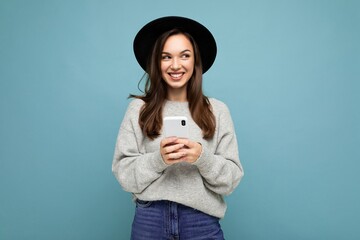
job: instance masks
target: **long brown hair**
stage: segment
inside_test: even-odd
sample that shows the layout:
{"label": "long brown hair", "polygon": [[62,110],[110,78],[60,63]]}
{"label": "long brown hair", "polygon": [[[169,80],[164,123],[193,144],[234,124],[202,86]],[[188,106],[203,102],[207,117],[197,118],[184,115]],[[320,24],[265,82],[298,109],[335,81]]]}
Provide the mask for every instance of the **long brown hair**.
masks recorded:
{"label": "long brown hair", "polygon": [[193,46],[195,59],[193,76],[189,80],[187,84],[187,97],[188,99],[190,112],[193,119],[202,130],[204,140],[205,139],[209,139],[213,137],[215,131],[216,121],[208,98],[203,94],[202,87],[202,64],[199,49],[193,38],[188,34],[178,29],[173,29],[161,35],[155,43],[152,53],[149,57],[147,67],[147,76],[145,86],[145,91],[143,95],[130,95],[129,97],[141,99],[145,102],[139,114],[139,124],[144,134],[152,140],[159,136],[162,126],[162,109],[167,96],[167,83],[162,79],[161,68],[161,57],[163,48],[167,39],[171,36],[179,34],[185,35],[189,40]]}

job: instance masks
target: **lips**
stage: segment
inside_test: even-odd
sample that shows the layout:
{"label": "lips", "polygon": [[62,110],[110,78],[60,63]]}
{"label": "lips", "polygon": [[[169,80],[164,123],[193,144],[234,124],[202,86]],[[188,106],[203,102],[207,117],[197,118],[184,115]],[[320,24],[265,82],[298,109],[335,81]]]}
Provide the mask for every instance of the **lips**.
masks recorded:
{"label": "lips", "polygon": [[184,74],[184,72],[178,72],[176,73],[168,73],[172,79],[177,80],[181,79]]}

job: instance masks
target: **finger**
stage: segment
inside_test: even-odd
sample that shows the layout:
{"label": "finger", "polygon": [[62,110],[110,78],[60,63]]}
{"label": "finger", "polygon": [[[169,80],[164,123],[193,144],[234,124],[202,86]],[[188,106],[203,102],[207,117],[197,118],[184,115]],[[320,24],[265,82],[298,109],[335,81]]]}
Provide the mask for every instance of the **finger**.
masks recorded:
{"label": "finger", "polygon": [[184,147],[184,144],[176,144],[174,145],[166,146],[164,149],[165,153],[167,154],[175,152],[179,150]]}
{"label": "finger", "polygon": [[160,145],[162,146],[160,147],[165,147],[165,146],[176,142],[177,138],[173,137],[168,137],[170,138],[165,138],[161,141]]}
{"label": "finger", "polygon": [[180,138],[179,138],[175,140],[176,143],[183,144],[188,147],[189,147],[189,148],[193,146],[193,142],[188,139]]}
{"label": "finger", "polygon": [[197,148],[199,147],[195,145],[197,144],[195,141],[194,146],[195,147],[189,148],[183,148],[178,152],[182,152],[183,153],[183,157],[179,160],[191,163],[195,162],[199,157],[201,153],[201,146],[199,143],[200,148]]}
{"label": "finger", "polygon": [[168,159],[173,161],[175,160],[179,160],[185,157],[186,155],[186,153],[184,152],[174,152],[176,153],[171,153],[167,154]]}
{"label": "finger", "polygon": [[172,165],[178,163],[183,162],[183,160],[181,159],[170,159],[165,162],[169,165]]}

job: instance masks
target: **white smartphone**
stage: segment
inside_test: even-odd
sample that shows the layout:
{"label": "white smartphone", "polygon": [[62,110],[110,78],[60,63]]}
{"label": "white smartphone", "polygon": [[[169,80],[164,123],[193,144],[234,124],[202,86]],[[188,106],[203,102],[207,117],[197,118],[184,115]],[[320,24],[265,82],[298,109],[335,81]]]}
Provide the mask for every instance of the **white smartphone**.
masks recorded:
{"label": "white smartphone", "polygon": [[189,138],[188,120],[187,117],[183,116],[171,116],[169,117],[165,117],[163,120],[164,133],[165,137],[172,137],[185,138]]}

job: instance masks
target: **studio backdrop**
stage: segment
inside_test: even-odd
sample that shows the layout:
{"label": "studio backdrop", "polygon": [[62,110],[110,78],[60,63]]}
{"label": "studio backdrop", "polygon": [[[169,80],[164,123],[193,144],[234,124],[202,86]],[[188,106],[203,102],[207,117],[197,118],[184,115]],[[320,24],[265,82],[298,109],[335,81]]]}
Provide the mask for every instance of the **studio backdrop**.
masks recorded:
{"label": "studio backdrop", "polygon": [[245,176],[233,194],[226,197],[228,208],[225,218],[221,222],[226,239],[266,240],[343,239],[360,239],[360,192],[359,187],[360,147],[360,84],[360,2],[355,0],[289,0],[220,1],[202,0],[166,1],[162,0],[144,1],[109,0],[47,1],[1,0],[0,5],[0,240],[129,239],[134,210],[131,194],[124,191],[110,171],[117,133],[129,100],[128,94],[140,94],[137,86],[144,73],[134,58],[132,46],[134,36],[145,23],[162,16],[177,15],[193,18],[207,26],[214,35],[218,45],[218,55],[213,67],[204,76],[204,93],[224,101],[230,109],[235,126]]}

